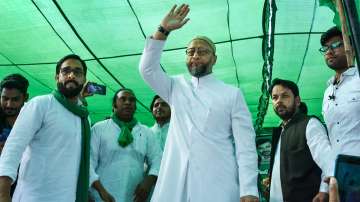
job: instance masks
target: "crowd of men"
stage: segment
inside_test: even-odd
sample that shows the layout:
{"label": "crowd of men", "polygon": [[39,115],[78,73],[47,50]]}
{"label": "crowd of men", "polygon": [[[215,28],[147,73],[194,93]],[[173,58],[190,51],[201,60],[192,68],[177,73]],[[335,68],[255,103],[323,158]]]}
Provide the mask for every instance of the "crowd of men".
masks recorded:
{"label": "crowd of men", "polygon": [[[191,76],[191,81],[182,76],[170,77],[161,69],[160,62],[164,46],[169,33],[181,28],[188,22],[189,6],[184,4],[172,8],[166,15],[153,35],[147,39],[140,63],[140,73],[144,80],[156,93],[150,106],[155,122],[152,128],[143,125],[135,118],[136,104],[136,94],[130,89],[120,89],[112,96],[112,116],[91,126],[84,100],[87,68],[86,63],[77,55],[67,55],[58,61],[55,72],[57,88],[50,94],[35,97],[28,101],[28,81],[21,74],[12,74],[4,78],[0,84],[1,99],[0,140],[0,202],[17,201],[35,202],[50,201],[54,202],[74,201],[78,202],[97,201],[152,202],[236,202],[259,202],[258,184],[258,163],[254,131],[249,111],[240,89],[224,83],[213,76],[212,71],[217,59],[215,44],[206,36],[196,36],[188,43],[186,51],[186,65]],[[360,150],[356,148],[360,143],[360,80],[357,68],[348,66],[345,54],[341,31],[334,27],[325,32],[321,38],[321,49],[327,66],[334,70],[335,75],[330,79],[324,95],[322,109],[325,125],[315,116],[308,115],[305,103],[301,101],[300,91],[295,82],[283,79],[274,79],[269,90],[275,112],[282,121],[279,127],[274,128],[270,156],[270,176],[265,181],[270,202],[329,201],[328,177],[333,176],[335,159],[338,154],[360,155]],[[336,179],[330,178],[330,198],[336,183]],[[10,191],[16,186],[15,192]],[[269,143],[263,146],[271,147]]]}

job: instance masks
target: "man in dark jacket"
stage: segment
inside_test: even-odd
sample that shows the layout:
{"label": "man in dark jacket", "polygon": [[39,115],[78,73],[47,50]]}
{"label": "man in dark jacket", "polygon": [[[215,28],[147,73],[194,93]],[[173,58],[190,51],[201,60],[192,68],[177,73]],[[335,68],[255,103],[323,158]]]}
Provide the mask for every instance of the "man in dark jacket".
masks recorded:
{"label": "man in dark jacket", "polygon": [[282,120],[281,126],[273,130],[273,136],[270,169],[271,178],[270,191],[270,202],[286,201],[287,202],[311,202],[315,196],[316,201],[325,201],[327,198],[327,189],[325,185],[320,186],[322,178],[322,170],[327,170],[327,162],[326,157],[330,150],[330,145],[326,130],[322,123],[316,117],[306,115],[300,107],[301,100],[299,94],[298,86],[293,81],[279,79],[274,79],[273,83],[270,90],[274,111]]}

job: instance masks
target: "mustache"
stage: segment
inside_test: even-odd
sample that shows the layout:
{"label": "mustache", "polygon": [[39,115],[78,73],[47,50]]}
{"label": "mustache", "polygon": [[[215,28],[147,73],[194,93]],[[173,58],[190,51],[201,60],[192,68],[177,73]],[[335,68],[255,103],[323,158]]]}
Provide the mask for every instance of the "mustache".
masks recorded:
{"label": "mustache", "polygon": [[65,80],[64,85],[70,84],[68,83],[73,83],[78,86],[80,85],[77,81],[73,80],[68,80],[70,81],[66,81]]}

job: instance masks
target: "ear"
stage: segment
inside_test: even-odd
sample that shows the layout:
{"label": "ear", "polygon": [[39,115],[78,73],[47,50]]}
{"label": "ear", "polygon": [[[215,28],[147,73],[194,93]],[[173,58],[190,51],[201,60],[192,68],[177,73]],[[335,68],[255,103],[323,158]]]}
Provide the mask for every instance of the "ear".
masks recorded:
{"label": "ear", "polygon": [[301,100],[300,96],[296,96],[295,99],[296,108],[297,107],[299,107],[301,102]]}
{"label": "ear", "polygon": [[24,99],[25,102],[28,100],[29,96],[28,92],[27,94],[26,92]]}
{"label": "ear", "polygon": [[215,65],[217,60],[217,55],[214,55],[213,60],[213,65]]}
{"label": "ear", "polygon": [[59,74],[56,74],[55,76],[55,80],[58,81],[59,77]]}

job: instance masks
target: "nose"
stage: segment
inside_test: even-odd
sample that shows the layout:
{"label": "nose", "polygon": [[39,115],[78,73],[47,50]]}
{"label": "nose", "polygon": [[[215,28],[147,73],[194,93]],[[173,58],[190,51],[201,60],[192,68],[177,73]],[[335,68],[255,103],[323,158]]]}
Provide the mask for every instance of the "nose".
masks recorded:
{"label": "nose", "polygon": [[7,100],[6,102],[5,100],[5,106],[10,108],[11,106],[12,108],[13,102],[11,100]]}

